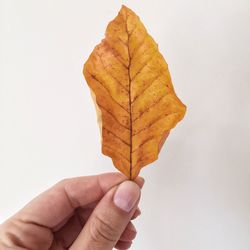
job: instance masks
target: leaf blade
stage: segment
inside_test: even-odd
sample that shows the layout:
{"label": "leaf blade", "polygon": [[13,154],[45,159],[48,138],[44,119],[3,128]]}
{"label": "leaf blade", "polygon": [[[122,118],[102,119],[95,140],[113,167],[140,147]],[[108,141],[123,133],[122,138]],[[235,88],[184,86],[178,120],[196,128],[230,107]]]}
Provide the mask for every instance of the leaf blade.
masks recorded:
{"label": "leaf blade", "polygon": [[114,165],[122,172],[131,179],[136,178],[141,168],[157,159],[161,148],[166,138],[170,131],[184,116],[187,107],[182,103],[176,95],[173,86],[167,64],[158,49],[157,45],[151,36],[147,33],[146,29],[136,14],[128,8],[123,6],[118,15],[114,20],[109,23],[105,34],[105,38],[100,44],[96,46],[86,63],[85,63],[83,72],[89,86],[96,96],[96,102],[101,112],[102,122],[102,153],[112,158]]}

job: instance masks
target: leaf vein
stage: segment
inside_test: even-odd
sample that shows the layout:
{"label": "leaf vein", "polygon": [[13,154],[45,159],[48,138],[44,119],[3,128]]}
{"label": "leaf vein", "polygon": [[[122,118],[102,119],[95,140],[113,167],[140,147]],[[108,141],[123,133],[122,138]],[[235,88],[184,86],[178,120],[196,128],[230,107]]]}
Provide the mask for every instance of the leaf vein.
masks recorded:
{"label": "leaf vein", "polygon": [[101,105],[98,103],[97,103],[99,107],[110,115],[117,123],[118,124],[125,129],[129,130],[130,132],[130,129],[121,123],[119,121],[114,115],[113,113],[109,111]]}
{"label": "leaf vein", "polygon": [[159,79],[162,75],[163,74],[159,74],[150,82],[151,83],[147,85],[145,89],[143,89],[143,91],[139,94],[136,96],[135,97],[132,103],[133,103],[139,98],[137,97],[143,96],[144,92],[153,85],[154,82]]}
{"label": "leaf vein", "polygon": [[132,58],[134,57],[136,52],[139,51],[140,48],[144,45],[146,40],[148,36],[147,32],[141,43],[133,50],[132,55],[133,53]]}
{"label": "leaf vein", "polygon": [[102,146],[110,150],[116,154],[118,154],[124,159],[130,163],[130,162],[127,158],[127,157],[123,155],[123,154],[119,152],[115,149],[103,143],[103,145]]}
{"label": "leaf vein", "polygon": [[103,126],[102,128],[107,131],[108,134],[110,134],[122,142],[127,146],[130,147],[130,144],[128,143],[120,137],[105,127]]}
{"label": "leaf vein", "polygon": [[124,62],[119,53],[109,44],[107,40],[102,41],[105,42],[103,43],[107,45],[106,46],[110,48],[112,54],[127,70],[128,68],[128,67]]}
{"label": "leaf vein", "polygon": [[137,151],[139,149],[145,144],[149,141],[153,140],[155,137],[156,136],[151,136],[149,137],[136,147],[132,152],[133,153]]}
{"label": "leaf vein", "polygon": [[[147,130],[148,129],[152,126],[159,121],[165,119],[163,118],[167,118],[165,117],[171,114],[168,113],[160,116],[149,124],[149,125],[135,133],[135,134],[132,135],[135,136],[139,134],[143,131]],[[175,112],[170,115],[176,114],[179,112]]]}
{"label": "leaf vein", "polygon": [[114,99],[109,91],[100,80],[97,79],[95,75],[94,75],[88,71],[88,72],[92,78],[96,81],[102,86],[104,87],[104,88],[108,93],[111,99],[119,106],[125,111],[128,113],[130,113],[126,110],[128,109],[126,109],[119,103]]}
{"label": "leaf vein", "polygon": [[101,55],[98,53],[97,54],[100,59],[102,65],[104,69],[111,78],[113,78],[120,87],[127,93],[128,93],[128,91],[123,85],[116,77],[111,74],[112,73],[108,71],[107,68],[109,65],[107,65],[105,66],[102,59]]}
{"label": "leaf vein", "polygon": [[141,72],[144,68],[148,66],[157,54],[158,53],[154,53],[154,54],[150,59],[146,61],[143,65],[138,71],[132,78],[131,81],[133,81]]}
{"label": "leaf vein", "polygon": [[164,95],[161,97],[155,102],[150,106],[144,110],[143,109],[142,113],[140,113],[139,117],[136,118],[132,121],[134,122],[139,119],[141,118],[141,116],[147,112],[148,112],[156,105],[167,95]]}

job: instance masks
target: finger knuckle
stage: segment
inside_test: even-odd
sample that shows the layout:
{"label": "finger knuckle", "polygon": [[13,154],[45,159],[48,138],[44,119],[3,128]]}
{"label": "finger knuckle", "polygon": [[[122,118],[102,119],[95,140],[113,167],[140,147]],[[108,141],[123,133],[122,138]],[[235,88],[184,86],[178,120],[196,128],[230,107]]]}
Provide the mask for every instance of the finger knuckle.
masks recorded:
{"label": "finger knuckle", "polygon": [[107,222],[98,215],[93,215],[94,217],[91,224],[90,225],[90,232],[92,240],[96,242],[101,242],[105,241],[109,242],[116,243],[117,239],[117,231]]}

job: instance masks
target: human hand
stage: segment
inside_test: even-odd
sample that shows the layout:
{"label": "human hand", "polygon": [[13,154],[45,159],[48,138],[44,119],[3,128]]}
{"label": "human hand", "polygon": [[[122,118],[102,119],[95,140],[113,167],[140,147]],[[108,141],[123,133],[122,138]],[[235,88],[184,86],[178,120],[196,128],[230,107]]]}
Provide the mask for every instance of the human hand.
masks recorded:
{"label": "human hand", "polygon": [[143,185],[144,181],[140,176],[134,182],[126,180],[126,177],[118,173],[109,173],[101,175],[75,178],[63,180],[34,199],[21,210],[5,222],[0,227],[0,249],[22,249],[43,250],[47,249],[56,250],[66,249],[75,250],[79,249],[84,250],[109,250],[115,247],[122,250],[128,249],[136,235],[136,231],[131,221],[140,214],[137,207],[140,197],[140,189]]}

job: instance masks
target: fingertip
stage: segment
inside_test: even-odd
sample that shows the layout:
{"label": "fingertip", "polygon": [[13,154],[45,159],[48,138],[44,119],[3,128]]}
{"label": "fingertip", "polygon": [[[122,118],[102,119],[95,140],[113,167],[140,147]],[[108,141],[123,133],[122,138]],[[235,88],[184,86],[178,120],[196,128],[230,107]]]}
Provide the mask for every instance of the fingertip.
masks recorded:
{"label": "fingertip", "polygon": [[136,235],[137,235],[137,231],[134,225],[130,222],[129,223],[120,237],[119,241],[120,239],[120,241],[129,242],[135,239]]}
{"label": "fingertip", "polygon": [[133,209],[140,198],[140,189],[138,185],[135,182],[131,181],[125,181],[119,185],[114,195],[113,200],[114,204],[120,209],[128,213]]}
{"label": "fingertip", "polygon": [[130,248],[132,244],[132,240],[131,242],[128,242],[118,241],[115,247],[117,250],[126,250]]}
{"label": "fingertip", "polygon": [[139,207],[138,206],[134,214],[131,219],[132,220],[136,219],[137,217],[141,215],[141,211]]}
{"label": "fingertip", "polygon": [[120,173],[116,172],[109,172],[111,173],[106,173],[98,175],[97,176],[98,181],[99,185],[104,193],[105,193],[113,187],[120,184],[121,183],[129,179],[124,175]]}
{"label": "fingertip", "polygon": [[142,188],[144,186],[145,180],[143,177],[139,176],[135,179],[135,181],[140,188]]}

